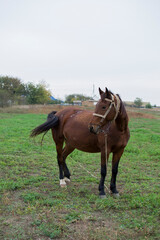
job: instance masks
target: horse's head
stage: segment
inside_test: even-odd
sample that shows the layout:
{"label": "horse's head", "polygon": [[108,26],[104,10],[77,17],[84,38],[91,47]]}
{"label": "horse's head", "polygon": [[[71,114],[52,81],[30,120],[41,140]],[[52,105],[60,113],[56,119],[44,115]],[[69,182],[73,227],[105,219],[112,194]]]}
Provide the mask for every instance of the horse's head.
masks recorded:
{"label": "horse's head", "polygon": [[99,87],[99,91],[100,97],[101,97],[96,106],[95,111],[93,114],[93,117],[89,125],[90,132],[97,134],[99,133],[101,129],[107,122],[112,122],[110,121],[115,120],[118,114],[120,106],[120,98],[112,93],[106,88],[105,92],[103,92]]}

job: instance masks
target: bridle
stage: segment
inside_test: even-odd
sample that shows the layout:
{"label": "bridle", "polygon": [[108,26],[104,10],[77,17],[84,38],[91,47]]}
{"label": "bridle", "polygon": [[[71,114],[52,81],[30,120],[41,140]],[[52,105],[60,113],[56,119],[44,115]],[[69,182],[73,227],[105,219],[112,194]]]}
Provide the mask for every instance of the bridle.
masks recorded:
{"label": "bridle", "polygon": [[[105,151],[106,161],[107,163],[107,138],[108,134],[112,121],[114,121],[117,117],[120,109],[120,105],[121,101],[118,95],[115,95],[111,94],[111,97],[112,99],[105,98],[106,101],[110,102],[109,108],[107,110],[104,115],[99,114],[95,113],[93,113],[93,116],[96,116],[101,118],[100,124],[98,124],[98,130],[96,134],[100,133],[104,133],[105,147]],[[105,119],[111,110],[112,106],[114,106],[116,113],[114,117],[111,121],[109,121],[107,126],[105,130],[101,128],[102,126],[102,124]],[[115,104],[115,100],[116,98],[116,102]]]}
{"label": "bridle", "polygon": [[[103,122],[111,110],[111,109],[113,105],[116,111],[116,113],[112,121],[114,121],[117,117],[119,112],[120,106],[120,97],[119,99],[118,95],[115,95],[111,94],[111,97],[112,99],[105,98],[105,102],[106,101],[110,102],[110,106],[109,107],[105,113],[104,115],[99,114],[95,113],[93,113],[93,116],[96,116],[102,118],[100,122],[100,123],[104,123]],[[116,98],[117,103],[116,105],[115,100]]]}

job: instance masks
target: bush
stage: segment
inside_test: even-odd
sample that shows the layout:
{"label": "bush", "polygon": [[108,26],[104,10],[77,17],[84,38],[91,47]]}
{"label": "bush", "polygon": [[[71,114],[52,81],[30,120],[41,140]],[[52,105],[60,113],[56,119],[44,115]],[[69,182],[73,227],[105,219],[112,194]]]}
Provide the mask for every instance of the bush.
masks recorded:
{"label": "bush", "polygon": [[149,102],[148,105],[147,103],[145,107],[151,109],[152,107],[152,106]]}
{"label": "bush", "polygon": [[134,102],[135,106],[139,108],[142,106],[142,99],[141,99],[137,97]]}

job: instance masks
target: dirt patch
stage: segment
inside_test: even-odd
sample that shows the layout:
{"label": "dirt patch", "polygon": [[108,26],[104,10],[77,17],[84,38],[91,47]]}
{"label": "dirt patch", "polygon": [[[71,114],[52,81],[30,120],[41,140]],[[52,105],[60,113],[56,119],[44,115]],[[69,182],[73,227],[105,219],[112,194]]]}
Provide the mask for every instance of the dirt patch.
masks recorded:
{"label": "dirt patch", "polygon": [[128,229],[119,228],[118,224],[114,222],[111,218],[106,219],[102,218],[102,214],[101,213],[96,213],[98,214],[95,214],[93,220],[92,218],[87,220],[75,222],[69,225],[68,234],[64,237],[60,238],[63,240],[69,239],[90,240],[114,240],[121,239],[119,240],[126,239],[138,239],[142,236],[144,236],[144,232],[140,230],[135,231],[131,229],[126,230]]}
{"label": "dirt patch", "polygon": [[[75,238],[76,239],[84,240],[97,239],[117,239],[118,231],[117,233],[117,228],[115,224],[111,219],[106,220],[102,219],[96,219],[96,221],[93,220],[89,221],[83,221],[76,223],[72,225],[74,233],[73,235]],[[98,216],[96,217],[98,218]]]}
{"label": "dirt patch", "polygon": [[143,118],[152,119],[156,119],[156,117],[150,114],[143,113],[131,111],[127,111],[129,118]]}

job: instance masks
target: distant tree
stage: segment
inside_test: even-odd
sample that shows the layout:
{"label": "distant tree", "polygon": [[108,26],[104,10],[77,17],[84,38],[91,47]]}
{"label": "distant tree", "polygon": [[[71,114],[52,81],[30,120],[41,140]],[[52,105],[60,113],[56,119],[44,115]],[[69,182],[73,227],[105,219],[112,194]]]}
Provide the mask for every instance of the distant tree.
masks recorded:
{"label": "distant tree", "polygon": [[151,109],[152,107],[152,106],[149,102],[148,105],[147,103],[145,107]]}
{"label": "distant tree", "polygon": [[1,89],[0,90],[0,107],[3,107],[1,108],[9,106],[11,102],[10,103],[11,99],[10,101],[10,96],[8,92],[8,91]]}
{"label": "distant tree", "polygon": [[30,104],[43,104],[48,102],[51,95],[50,91],[46,89],[46,87],[44,83],[42,83],[35,85],[33,83],[29,83],[27,84],[26,85],[26,92],[27,102]]}
{"label": "distant tree", "polygon": [[92,99],[92,97],[86,96],[82,94],[69,94],[71,95],[67,95],[65,99],[65,101],[69,103],[73,103],[73,101],[80,100],[78,101],[83,101],[87,100]]}
{"label": "distant tree", "polygon": [[142,106],[142,99],[141,99],[137,97],[134,101],[135,106],[139,108]]}
{"label": "distant tree", "polygon": [[21,95],[25,95],[25,86],[21,81],[20,79],[6,76],[0,76],[0,93],[1,99],[0,97],[1,106],[6,106],[9,104],[7,103],[13,104],[17,103],[19,100]]}
{"label": "distant tree", "polygon": [[26,84],[26,93],[27,103],[32,104],[36,103],[37,102],[36,93],[37,89],[36,91],[36,87],[33,83],[30,83]]}
{"label": "distant tree", "polygon": [[46,89],[46,85],[43,83],[41,83],[37,85],[37,102],[41,104],[47,103],[50,98],[51,94],[51,93],[50,91]]}

